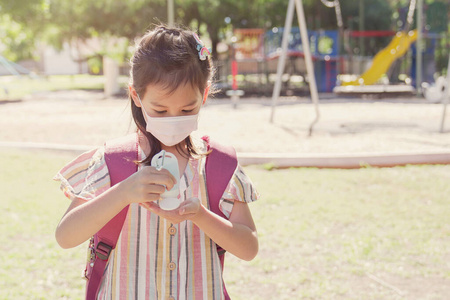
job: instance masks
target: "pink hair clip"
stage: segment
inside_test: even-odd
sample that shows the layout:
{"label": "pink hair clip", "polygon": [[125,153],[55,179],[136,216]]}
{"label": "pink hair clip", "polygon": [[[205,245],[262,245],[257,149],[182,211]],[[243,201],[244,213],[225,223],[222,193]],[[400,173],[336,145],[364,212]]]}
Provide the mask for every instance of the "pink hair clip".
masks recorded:
{"label": "pink hair clip", "polygon": [[194,37],[197,42],[197,44],[196,48],[198,52],[199,56],[199,59],[203,61],[209,56],[207,55],[211,55],[211,50],[205,47],[203,42],[200,39],[196,33],[194,33]]}

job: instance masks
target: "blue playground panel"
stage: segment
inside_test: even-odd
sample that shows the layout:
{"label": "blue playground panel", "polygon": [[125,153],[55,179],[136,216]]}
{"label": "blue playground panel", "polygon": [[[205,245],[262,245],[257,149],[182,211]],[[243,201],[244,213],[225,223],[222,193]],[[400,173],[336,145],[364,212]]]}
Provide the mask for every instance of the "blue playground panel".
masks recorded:
{"label": "blue playground panel", "polygon": [[[437,44],[437,40],[440,38],[440,34],[427,33],[425,41],[427,45],[422,53],[422,81],[425,82],[432,83],[435,81],[434,76],[436,69],[435,56],[435,52]],[[411,46],[412,54],[411,75],[412,81],[412,85],[416,88],[416,72],[417,74],[416,66],[417,44],[415,43]]]}
{"label": "blue playground panel", "polygon": [[[336,85],[337,75],[337,64],[339,49],[339,40],[338,31],[322,30],[314,31],[310,30],[308,33],[310,48],[313,59],[315,75],[317,86],[319,92],[331,92]],[[278,28],[266,32],[265,41],[265,48],[266,58],[269,59],[275,58],[279,56],[281,52],[282,37],[284,28]],[[289,38],[288,49],[288,56],[295,56],[302,57],[304,56],[303,45],[302,46],[300,31],[298,27],[293,27]]]}

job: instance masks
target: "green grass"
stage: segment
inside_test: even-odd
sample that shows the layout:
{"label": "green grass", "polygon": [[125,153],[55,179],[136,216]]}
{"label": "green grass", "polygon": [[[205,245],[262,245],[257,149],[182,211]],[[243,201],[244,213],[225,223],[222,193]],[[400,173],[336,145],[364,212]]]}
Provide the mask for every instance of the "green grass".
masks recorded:
{"label": "green grass", "polygon": [[[449,222],[450,166],[409,166],[396,168],[347,170],[307,169],[266,170],[262,167],[248,167],[244,169],[254,182],[262,196],[258,202],[251,204],[260,239],[260,253],[252,262],[242,262],[230,255],[226,257],[225,278],[232,299],[445,299],[450,293],[450,226]],[[56,182],[50,180],[60,167],[73,157],[58,154],[0,151],[0,190],[2,194],[0,204],[0,299],[83,299],[84,281],[79,278],[85,262],[86,244],[70,250],[61,250],[54,240],[54,229],[68,205]]]}
{"label": "green grass", "polygon": [[[5,100],[13,100],[22,99],[24,96],[39,92],[62,90],[85,89],[98,90],[103,89],[104,77],[85,74],[79,75],[57,75],[42,77],[40,77],[33,79],[27,76],[18,77],[12,76],[0,76],[0,101]],[[127,85],[128,79],[125,75],[119,78],[119,83],[123,86]],[[9,92],[5,93],[5,88]]]}
{"label": "green grass", "polygon": [[51,179],[63,164],[68,161],[68,156],[32,154],[28,152],[13,151],[15,152],[1,152],[0,163],[0,190],[2,194],[0,204],[0,229],[1,233],[0,238],[0,299],[74,299],[81,298],[83,286],[83,282],[80,276],[86,249],[85,245],[69,250],[63,250],[57,244],[54,237],[54,231],[68,204],[59,190],[59,185]]}
{"label": "green grass", "polygon": [[449,221],[450,166],[409,166],[383,169],[369,168],[354,170],[296,169],[269,171],[259,168],[246,168],[248,173],[262,195],[262,199],[252,205],[252,211],[257,224],[260,238],[260,254],[253,262],[243,263],[231,258],[226,265],[226,279],[231,293],[238,299],[443,299],[450,294],[450,225]]}

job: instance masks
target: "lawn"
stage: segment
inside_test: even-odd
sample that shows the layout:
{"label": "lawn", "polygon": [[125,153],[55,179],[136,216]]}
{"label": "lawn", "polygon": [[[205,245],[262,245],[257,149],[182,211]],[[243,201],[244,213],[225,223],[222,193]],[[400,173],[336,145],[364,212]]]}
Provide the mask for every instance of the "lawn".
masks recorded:
{"label": "lawn", "polygon": [[[444,299],[450,294],[450,225],[449,220],[450,166],[413,166],[381,169],[367,168],[357,170],[301,169],[269,170],[257,166],[245,168],[263,197],[251,207],[258,228],[260,240],[260,253],[252,262],[242,262],[230,255],[226,257],[225,276],[228,289],[233,299]],[[0,190],[2,194],[0,204],[1,217],[0,222],[0,299],[83,299],[84,282],[80,277],[86,255],[86,244],[70,250],[60,250],[54,239],[54,230],[68,203],[59,190],[58,183],[51,181],[52,176],[71,156],[53,153],[36,153],[2,150],[0,158]]]}
{"label": "lawn", "polygon": [[[19,77],[13,76],[0,76],[0,101],[5,100],[17,100],[34,93],[61,90],[83,89],[98,90],[103,89],[104,83],[104,76],[99,76],[84,74],[80,75],[56,75],[33,78],[26,76]],[[121,86],[126,86],[128,80],[128,76],[122,76],[118,78]]]}

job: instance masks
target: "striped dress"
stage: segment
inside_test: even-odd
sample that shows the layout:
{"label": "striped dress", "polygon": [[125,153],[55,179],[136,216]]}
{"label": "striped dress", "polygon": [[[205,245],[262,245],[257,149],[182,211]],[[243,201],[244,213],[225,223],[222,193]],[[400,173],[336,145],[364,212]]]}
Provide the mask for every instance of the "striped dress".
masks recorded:
{"label": "striped dress", "polygon": [[[184,221],[178,224],[173,224],[137,204],[131,204],[115,249],[110,256],[98,294],[98,299],[220,299],[224,299],[222,271],[215,243],[190,221]],[[104,158],[104,149],[100,148],[84,153],[61,169],[54,179],[61,182],[61,188],[69,199],[80,198],[88,201],[99,195],[111,186],[107,167]],[[205,158],[195,159],[191,158],[180,180],[180,195],[182,201],[191,197],[198,197],[204,206],[208,208],[205,178]],[[258,194],[240,166],[238,166],[224,193],[219,205],[222,212],[229,218],[235,200],[249,203],[257,200]],[[144,158],[144,153],[140,149],[140,155]]]}

